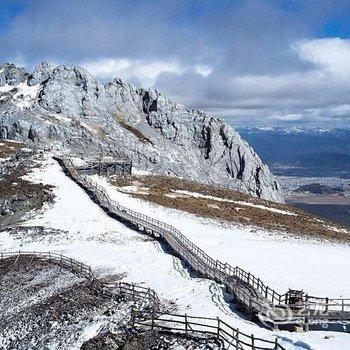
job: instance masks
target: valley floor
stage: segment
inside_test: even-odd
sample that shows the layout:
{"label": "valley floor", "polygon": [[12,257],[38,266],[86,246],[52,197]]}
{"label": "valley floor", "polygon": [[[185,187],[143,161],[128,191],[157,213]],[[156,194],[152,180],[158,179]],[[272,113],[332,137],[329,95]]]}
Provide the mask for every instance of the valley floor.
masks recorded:
{"label": "valley floor", "polygon": [[[314,215],[325,218],[329,220],[332,220],[341,224],[349,229],[350,229],[350,204],[327,204],[327,199],[324,204],[321,199],[318,201],[322,203],[310,203],[302,201],[290,201],[289,204],[295,207],[306,211]],[[350,202],[348,198],[346,202]]]}
{"label": "valley floor", "polygon": [[[0,232],[0,247],[2,251],[30,250],[59,252],[91,265],[99,276],[119,275],[126,281],[139,283],[152,288],[181,313],[214,317],[218,316],[244,332],[265,338],[280,337],[286,349],[315,349],[326,350],[345,349],[350,346],[350,334],[321,331],[304,333],[275,332],[261,328],[237,314],[225,300],[220,286],[213,281],[192,276],[183,267],[180,260],[164,252],[161,245],[150,238],[134,231],[106,215],[98,206],[93,203],[86,193],[65,175],[58,164],[50,158],[39,163],[40,167],[35,169],[30,177],[31,181],[38,182],[54,186],[55,201],[53,205],[48,205],[32,219],[23,224],[27,227],[42,227],[55,229],[39,235],[35,229],[16,234],[16,229]],[[291,237],[246,227],[223,224],[215,220],[203,219],[171,209],[167,209],[130,196],[118,191],[103,179],[96,179],[108,188],[111,196],[126,206],[153,217],[169,223],[178,228],[194,242],[213,257],[241,267],[250,271],[281,292],[285,292],[288,287],[303,288],[310,293],[333,297],[349,295],[350,282],[347,278],[350,265],[349,246]]]}

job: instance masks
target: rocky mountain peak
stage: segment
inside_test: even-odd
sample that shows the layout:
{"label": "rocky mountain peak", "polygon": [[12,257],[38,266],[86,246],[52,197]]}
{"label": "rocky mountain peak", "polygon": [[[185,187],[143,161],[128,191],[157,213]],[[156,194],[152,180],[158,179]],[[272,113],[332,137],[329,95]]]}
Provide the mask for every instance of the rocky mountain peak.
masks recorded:
{"label": "rocky mountain peak", "polygon": [[48,148],[86,157],[114,154],[131,157],[135,166],[158,173],[182,177],[205,183],[214,183],[270,200],[283,201],[278,184],[266,165],[265,166],[250,146],[224,121],[173,101],[154,89],[139,89],[119,78],[104,84],[98,81],[86,70],[74,65],[51,66],[46,62],[41,62],[32,73],[8,63],[0,66],[0,137],[14,139],[32,143],[41,148]]}
{"label": "rocky mountain peak", "polygon": [[17,67],[12,63],[6,63],[2,65],[0,65],[0,86],[8,85],[13,86],[17,85],[20,83],[24,82],[27,78],[28,75],[23,68],[19,68]]}

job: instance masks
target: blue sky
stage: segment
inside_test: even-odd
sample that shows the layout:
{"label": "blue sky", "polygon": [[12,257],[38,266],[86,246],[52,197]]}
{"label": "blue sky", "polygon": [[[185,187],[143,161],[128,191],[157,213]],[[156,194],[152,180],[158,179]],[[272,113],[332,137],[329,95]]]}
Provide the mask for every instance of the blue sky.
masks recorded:
{"label": "blue sky", "polygon": [[79,64],[91,71],[99,80],[107,81],[119,76],[141,87],[155,87],[171,97],[188,105],[231,120],[234,125],[277,125],[348,126],[350,122],[350,1],[334,0],[212,0],[137,1],[99,0],[27,0],[0,0],[0,42],[1,62],[12,62],[30,69],[43,60],[56,64]]}

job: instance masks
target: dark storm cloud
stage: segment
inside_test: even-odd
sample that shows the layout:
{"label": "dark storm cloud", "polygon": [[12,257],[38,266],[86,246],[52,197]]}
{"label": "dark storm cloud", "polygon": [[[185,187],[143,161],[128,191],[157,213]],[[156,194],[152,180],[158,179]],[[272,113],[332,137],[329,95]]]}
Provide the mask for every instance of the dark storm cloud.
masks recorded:
{"label": "dark storm cloud", "polygon": [[106,80],[118,75],[142,85],[153,85],[167,94],[192,106],[241,121],[274,123],[286,121],[311,122],[322,122],[332,118],[340,123],[347,123],[350,109],[350,83],[343,77],[349,74],[350,46],[347,38],[320,40],[322,36],[332,37],[331,27],[346,33],[350,6],[348,1],[305,0],[301,1],[252,1],[200,1],[110,1],[106,0],[64,1],[31,0],[23,1],[1,2],[1,17],[0,45],[2,60],[19,62],[31,66],[45,59],[57,63],[74,63],[83,65],[99,78]]}

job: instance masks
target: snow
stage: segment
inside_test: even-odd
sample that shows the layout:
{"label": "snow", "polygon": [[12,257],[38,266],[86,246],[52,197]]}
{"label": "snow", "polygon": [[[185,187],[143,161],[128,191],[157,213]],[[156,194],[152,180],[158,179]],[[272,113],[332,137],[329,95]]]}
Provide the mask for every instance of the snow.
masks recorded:
{"label": "snow", "polygon": [[130,193],[145,194],[149,194],[149,188],[147,187],[140,187],[135,185],[132,185],[128,186],[124,186],[119,188],[125,193]]}
{"label": "snow", "polygon": [[81,349],[80,348],[80,345],[84,343],[86,341],[96,336],[103,327],[105,324],[106,323],[102,320],[98,320],[100,321],[96,321],[89,325],[84,329],[83,333],[80,338],[78,342],[77,350]]}
{"label": "snow", "polygon": [[79,120],[80,125],[91,132],[97,133],[97,130],[94,129],[85,123],[80,121]]}
{"label": "snow", "polygon": [[12,157],[9,157],[5,158],[0,158],[0,161],[1,163],[6,162],[12,159],[10,158]]}
{"label": "snow", "polygon": [[24,147],[20,149],[21,151],[25,153],[29,153],[33,152],[33,149]]}
{"label": "snow", "polygon": [[[51,159],[37,163],[42,166],[35,169],[29,178],[33,181],[56,186],[54,191],[56,196],[54,204],[47,207],[24,225],[29,226],[41,226],[68,231],[42,235],[32,235],[14,236],[5,231],[0,234],[0,248],[5,251],[26,250],[49,251],[60,252],[90,265],[99,276],[122,274],[125,281],[134,282],[153,288],[163,298],[176,302],[179,313],[212,317],[218,316],[233,326],[244,332],[268,339],[278,335],[286,349],[312,349],[325,350],[346,349],[350,343],[350,336],[342,333],[326,332],[295,333],[272,331],[261,328],[233,312],[225,300],[220,286],[213,281],[193,276],[182,266],[180,260],[163,251],[160,244],[139,233],[128,228],[119,222],[109,217],[89,198],[87,194],[64,174],[58,164]],[[322,245],[278,238],[274,235],[238,227],[225,227],[213,221],[199,219],[193,216],[162,208],[134,198],[127,194],[119,192],[100,178],[100,183],[109,188],[110,194],[124,205],[174,225],[214,257],[231,260],[245,268],[249,268],[279,289],[293,282],[298,282],[296,286],[313,285],[321,281],[320,271],[325,278],[329,277],[328,267],[332,273],[336,264],[338,268],[337,277],[343,276],[342,282],[347,288],[350,282],[346,279],[349,269],[348,248],[334,245],[326,248],[327,256],[321,261],[315,261],[323,251]],[[297,274],[303,262],[297,260],[302,256],[310,253],[308,264],[314,267],[318,264],[317,273],[311,279],[307,272],[303,277]],[[340,292],[342,286],[332,280],[321,288]],[[98,329],[98,324],[86,330],[86,335],[92,334]],[[267,263],[268,259],[265,254],[274,260]],[[324,339],[327,334],[335,338]],[[297,272],[293,276],[294,266]],[[295,261],[293,253],[297,253]],[[300,247],[302,254],[297,251]],[[287,257],[283,256],[288,251]]]}
{"label": "snow", "polygon": [[62,115],[56,114],[50,114],[49,116],[54,118],[60,121],[67,122],[65,123],[70,123],[72,121],[71,118],[66,117]]}
{"label": "snow", "polygon": [[[26,82],[24,82],[17,85],[9,85],[7,84],[1,87],[0,88],[0,93],[4,93],[7,92],[12,94],[12,100],[21,110],[32,107],[33,103],[42,87],[40,84],[35,85],[31,86],[28,86]],[[12,89],[17,89],[18,91],[11,93]]]}
{"label": "snow", "polygon": [[235,201],[235,204],[239,204],[241,205],[253,207],[277,213],[284,215],[297,216],[298,214],[292,212],[279,209],[270,207],[262,206],[264,205],[259,205],[244,201]]}
{"label": "snow", "polygon": [[23,142],[15,140],[10,139],[6,139],[6,142],[11,143],[15,143],[22,144]]}
{"label": "snow", "polygon": [[178,198],[179,196],[175,194],[165,194],[164,196],[168,197],[169,198]]}
{"label": "snow", "polygon": [[191,196],[191,197],[207,199],[223,202],[231,203],[257,208],[264,210],[266,210],[284,215],[298,216],[297,215],[297,214],[292,212],[279,209],[256,204],[244,201],[237,201],[225,198],[223,198],[207,195],[201,194],[196,192],[192,192],[185,190],[174,190],[172,191],[183,195]]}
{"label": "snow", "polygon": [[106,188],[111,198],[116,200],[128,208],[138,211],[176,227],[193,242],[214,258],[245,269],[260,277],[264,281],[281,293],[286,292],[289,288],[296,289],[303,289],[311,295],[334,297],[342,297],[349,296],[350,286],[350,280],[345,278],[350,268],[350,250],[348,245],[332,243],[310,239],[303,239],[299,237],[291,237],[275,232],[270,232],[251,227],[218,222],[214,220],[202,218],[173,209],[163,207],[131,196],[121,192],[115,187],[111,185],[103,178],[93,175],[92,178]]}
{"label": "snow", "polygon": [[134,166],[132,168],[132,174],[134,175],[145,176],[150,175],[153,173],[150,171],[139,169]]}
{"label": "snow", "polygon": [[348,230],[343,228],[341,229],[333,226],[327,225],[322,225],[325,227],[336,232],[343,233],[348,233]]}
{"label": "snow", "polygon": [[78,167],[82,166],[86,166],[87,164],[86,160],[84,160],[80,158],[76,157],[71,157],[73,158],[70,158],[74,165],[74,166]]}

